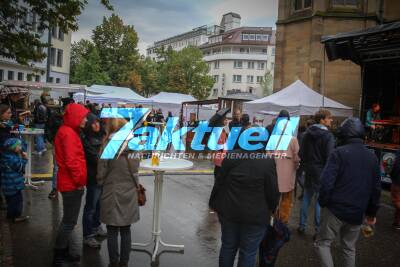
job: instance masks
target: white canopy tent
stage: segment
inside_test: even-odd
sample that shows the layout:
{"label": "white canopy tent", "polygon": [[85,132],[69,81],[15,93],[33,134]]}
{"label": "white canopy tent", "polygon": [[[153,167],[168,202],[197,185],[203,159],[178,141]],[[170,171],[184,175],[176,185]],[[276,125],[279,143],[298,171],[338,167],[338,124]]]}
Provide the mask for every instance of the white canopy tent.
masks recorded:
{"label": "white canopy tent", "polygon": [[344,105],[320,94],[310,88],[301,81],[297,80],[292,84],[273,94],[263,98],[244,103],[244,110],[251,116],[255,116],[258,114],[266,114],[268,115],[281,110],[285,109],[289,111],[291,115],[295,116],[308,115],[312,115],[321,108],[329,109],[333,116],[344,117],[348,117],[353,115],[352,108]]}
{"label": "white canopy tent", "polygon": [[91,102],[99,103],[100,104],[104,103],[108,103],[115,107],[118,103],[137,104],[151,104],[153,100],[151,100],[139,95],[129,88],[123,87],[110,86],[100,85],[93,85],[87,88],[86,93],[76,93],[74,96],[75,101],[79,102],[80,101],[88,100]]}
{"label": "white canopy tent", "polygon": [[196,100],[193,96],[185,94],[175,93],[165,92],[161,92],[157,94],[149,98],[149,99],[153,101],[153,107],[156,108],[161,108],[165,116],[169,112],[167,111],[171,111],[174,116],[179,116],[179,113],[181,109],[182,102],[191,101],[196,101]]}

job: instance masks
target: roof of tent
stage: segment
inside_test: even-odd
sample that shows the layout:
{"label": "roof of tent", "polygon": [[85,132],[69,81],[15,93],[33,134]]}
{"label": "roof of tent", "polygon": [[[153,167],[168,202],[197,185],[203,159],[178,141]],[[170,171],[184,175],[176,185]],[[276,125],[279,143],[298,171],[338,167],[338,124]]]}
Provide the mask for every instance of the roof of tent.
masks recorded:
{"label": "roof of tent", "polygon": [[178,104],[180,105],[183,103],[181,102],[193,101],[197,101],[195,100],[197,99],[190,95],[177,93],[163,92],[161,92],[149,98],[151,100],[155,102],[156,103]]}
{"label": "roof of tent", "polygon": [[139,95],[129,88],[123,87],[110,86],[100,85],[93,85],[87,88],[86,99],[90,101],[97,102],[95,101],[102,102],[114,102],[135,103],[151,103],[151,100]]}
{"label": "roof of tent", "polygon": [[301,81],[297,80],[292,84],[273,94],[263,98],[244,103],[246,110],[252,111],[255,113],[261,113],[267,111],[278,111],[282,109],[287,109],[288,111],[297,115],[313,115],[318,109],[322,107],[330,110],[334,116],[352,116],[352,108],[344,105],[320,94],[310,88]]}

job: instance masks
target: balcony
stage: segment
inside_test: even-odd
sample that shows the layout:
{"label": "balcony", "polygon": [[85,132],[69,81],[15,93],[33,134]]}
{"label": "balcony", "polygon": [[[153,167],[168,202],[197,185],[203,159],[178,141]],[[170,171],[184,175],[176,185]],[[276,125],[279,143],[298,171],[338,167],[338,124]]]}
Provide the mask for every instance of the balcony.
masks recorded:
{"label": "balcony", "polygon": [[204,55],[203,58],[206,62],[218,60],[252,60],[267,61],[268,59],[268,54],[259,52],[259,53],[254,52],[250,53],[230,52],[222,52],[224,53],[219,52],[221,53],[216,53],[208,55]]}

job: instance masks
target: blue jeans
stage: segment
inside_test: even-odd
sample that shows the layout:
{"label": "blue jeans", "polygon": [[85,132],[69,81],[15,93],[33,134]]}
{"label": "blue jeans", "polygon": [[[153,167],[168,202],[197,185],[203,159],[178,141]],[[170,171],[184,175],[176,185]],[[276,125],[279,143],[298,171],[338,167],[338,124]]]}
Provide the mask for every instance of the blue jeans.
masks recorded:
{"label": "blue jeans", "polygon": [[319,232],[320,224],[320,206],[318,200],[319,193],[314,190],[315,189],[309,188],[304,188],[304,192],[300,213],[300,220],[299,227],[304,229],[306,228],[308,212],[309,207],[312,201],[315,201],[314,212],[314,222],[315,232],[317,233]]}
{"label": "blue jeans", "polygon": [[259,248],[260,244],[264,237],[267,228],[267,224],[263,225],[243,224],[230,221],[219,215],[219,219],[221,226],[222,235],[221,236],[222,244],[219,257],[219,267],[233,267],[234,262],[237,251],[239,250],[239,254],[238,267],[255,267],[256,255]]}
{"label": "blue jeans", "polygon": [[100,218],[100,196],[102,192],[102,187],[98,185],[87,185],[86,198],[86,202],[84,208],[82,219],[83,229],[83,237],[86,238],[94,236],[97,228],[101,225]]}
{"label": "blue jeans", "polygon": [[5,196],[7,205],[7,218],[9,219],[13,219],[21,216],[22,215],[23,205],[23,199],[22,192],[20,189],[15,195],[9,196]]}
{"label": "blue jeans", "polygon": [[[42,135],[35,135],[35,148],[36,152],[40,152],[44,150],[45,149],[45,145],[44,136]],[[45,128],[45,124],[43,123],[39,123],[41,124],[36,123],[34,128],[43,129]]]}

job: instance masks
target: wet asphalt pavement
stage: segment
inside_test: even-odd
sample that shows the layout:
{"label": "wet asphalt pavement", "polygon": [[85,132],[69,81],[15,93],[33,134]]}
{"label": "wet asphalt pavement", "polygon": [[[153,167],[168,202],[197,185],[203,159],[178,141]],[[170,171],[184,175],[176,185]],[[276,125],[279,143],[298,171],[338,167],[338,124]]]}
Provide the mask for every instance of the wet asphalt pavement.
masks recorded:
{"label": "wet asphalt pavement", "polygon": [[[159,255],[155,263],[151,263],[151,255],[144,251],[132,251],[129,266],[200,267],[207,266],[211,267],[218,266],[218,252],[220,245],[220,230],[218,221],[215,214],[210,213],[207,204],[213,181],[213,175],[166,175],[164,181],[164,190],[161,214],[162,237],[165,242],[185,245],[184,253],[166,251]],[[26,267],[30,266],[41,267],[51,266],[53,245],[57,228],[62,215],[61,209],[62,205],[61,196],[56,200],[51,200],[46,197],[51,189],[50,182],[46,182],[38,191],[26,190],[24,194],[25,200],[25,213],[31,216],[31,220],[26,223],[11,225],[14,259],[14,266],[19,267]],[[400,232],[394,232],[391,227],[394,210],[388,205],[384,205],[379,212],[375,235],[368,239],[361,237],[357,245],[357,266],[400,266]],[[296,201],[289,225],[292,232],[291,241],[285,245],[280,254],[276,266],[319,266],[313,247],[311,226],[305,236],[299,236],[296,231],[299,214],[299,201]],[[145,242],[150,238],[152,215],[153,193],[153,176],[142,176],[141,183],[146,187],[148,199],[146,206],[141,208],[141,220],[132,227],[132,242]],[[82,248],[82,261],[80,266],[89,267],[106,267],[108,263],[107,240],[103,240],[101,250]],[[33,169],[37,174],[50,169],[52,164],[47,164],[48,157],[34,158]],[[338,266],[343,266],[338,259],[339,252],[336,246],[332,249]],[[82,232],[80,215],[77,231],[80,237]],[[309,222],[313,221],[310,215]]]}

